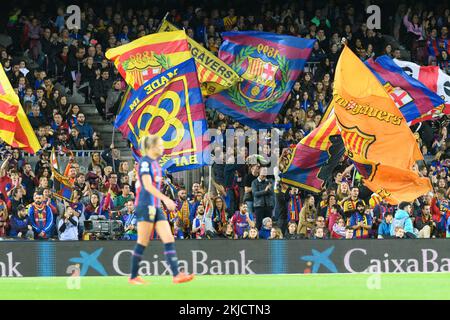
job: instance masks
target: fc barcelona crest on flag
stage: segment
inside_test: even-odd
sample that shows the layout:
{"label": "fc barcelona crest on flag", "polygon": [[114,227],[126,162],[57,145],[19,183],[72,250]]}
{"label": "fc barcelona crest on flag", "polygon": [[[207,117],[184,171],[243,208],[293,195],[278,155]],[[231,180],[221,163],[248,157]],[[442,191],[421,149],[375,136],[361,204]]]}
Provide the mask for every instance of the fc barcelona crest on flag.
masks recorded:
{"label": "fc barcelona crest on flag", "polygon": [[341,135],[345,145],[350,157],[353,158],[353,154],[359,155],[367,158],[368,151],[370,146],[374,143],[376,139],[374,135],[363,133],[357,126],[349,128],[344,126],[338,121],[341,131]]}
{"label": "fc barcelona crest on flag", "polygon": [[239,75],[242,81],[223,91],[210,97],[207,102],[207,106],[230,116],[240,122],[253,128],[269,128],[273,123],[297,78],[303,70],[304,66],[310,55],[315,40],[255,31],[245,32],[226,32],[222,34],[224,40],[219,52],[219,57]]}
{"label": "fc barcelona crest on flag", "polygon": [[276,79],[278,79],[278,85],[282,80],[281,71],[279,70],[279,66],[267,61],[267,62],[260,58],[248,57],[246,63],[247,67],[245,71],[242,75],[243,80],[239,86],[239,90],[243,97],[247,98],[250,102],[262,102],[266,101],[272,97],[276,89],[277,85]]}

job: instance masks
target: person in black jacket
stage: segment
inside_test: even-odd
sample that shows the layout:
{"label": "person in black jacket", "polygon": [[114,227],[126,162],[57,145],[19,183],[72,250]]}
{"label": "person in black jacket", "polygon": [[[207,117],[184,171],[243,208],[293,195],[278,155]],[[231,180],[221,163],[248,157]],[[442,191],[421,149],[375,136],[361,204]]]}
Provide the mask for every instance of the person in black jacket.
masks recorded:
{"label": "person in black jacket", "polygon": [[256,219],[256,226],[259,230],[262,224],[262,220],[267,217],[271,218],[274,205],[274,199],[273,182],[271,179],[267,179],[267,167],[261,167],[259,176],[252,183],[253,206]]}
{"label": "person in black jacket", "polygon": [[97,109],[100,115],[106,120],[105,107],[108,91],[112,87],[112,83],[110,79],[109,71],[106,69],[102,69],[101,73],[101,77],[93,82],[92,97],[95,103]]}

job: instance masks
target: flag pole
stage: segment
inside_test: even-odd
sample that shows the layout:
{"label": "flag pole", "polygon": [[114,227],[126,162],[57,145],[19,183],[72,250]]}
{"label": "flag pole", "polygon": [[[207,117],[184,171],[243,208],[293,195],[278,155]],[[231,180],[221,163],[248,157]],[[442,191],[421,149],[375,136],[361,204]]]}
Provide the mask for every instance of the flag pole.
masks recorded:
{"label": "flag pole", "polygon": [[[115,127],[115,124],[114,126],[116,116],[114,116],[113,127],[111,141],[111,145],[114,145]],[[111,155],[113,167],[113,172],[116,172],[115,167],[115,163],[114,159],[112,155],[112,149],[111,151]]]}

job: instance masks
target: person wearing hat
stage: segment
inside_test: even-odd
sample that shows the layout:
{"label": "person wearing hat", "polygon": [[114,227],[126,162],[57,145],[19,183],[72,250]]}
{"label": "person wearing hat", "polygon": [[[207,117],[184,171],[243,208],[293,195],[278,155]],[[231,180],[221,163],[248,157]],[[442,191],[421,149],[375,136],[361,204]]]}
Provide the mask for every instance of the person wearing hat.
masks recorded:
{"label": "person wearing hat", "polygon": [[262,239],[269,239],[270,237],[272,226],[272,219],[269,217],[267,217],[262,220],[262,226],[259,232],[259,238]]}
{"label": "person wearing hat", "polygon": [[10,223],[10,228],[9,235],[10,237],[25,238],[34,238],[31,226],[28,219],[27,209],[24,205],[20,204],[17,208],[17,212],[11,216]]}
{"label": "person wearing hat", "polygon": [[371,215],[365,212],[366,208],[364,202],[360,200],[356,204],[356,209],[351,216],[349,220],[349,225],[353,228],[354,232],[354,237],[357,239],[366,239],[370,237],[370,232],[369,232],[372,227],[372,219]]}

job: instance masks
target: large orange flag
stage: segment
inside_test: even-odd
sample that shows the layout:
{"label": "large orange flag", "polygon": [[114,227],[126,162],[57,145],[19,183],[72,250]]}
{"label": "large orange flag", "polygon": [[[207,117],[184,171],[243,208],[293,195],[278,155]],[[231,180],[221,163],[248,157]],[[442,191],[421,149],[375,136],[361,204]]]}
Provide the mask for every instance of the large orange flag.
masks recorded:
{"label": "large orange flag", "polygon": [[26,115],[21,105],[18,97],[14,91],[5,73],[2,65],[0,63],[0,138],[6,142],[9,145],[15,148],[19,148],[33,154],[37,152],[41,147]]}
{"label": "large orange flag", "polygon": [[353,161],[359,173],[363,176],[365,185],[394,205],[401,201],[411,201],[433,189],[429,179],[420,177],[411,170],[416,161],[423,159],[415,137],[409,128],[403,116],[381,84],[366,66],[349,48],[345,47],[338,61],[336,68],[333,98],[332,104],[346,149],[349,156]]}
{"label": "large orange flag", "polygon": [[136,90],[144,83],[163,72],[187,60],[192,57],[188,47],[187,36],[184,30],[175,31],[153,34],[142,37],[124,45],[110,49],[106,53],[106,58],[113,61],[119,72],[128,84]]}

